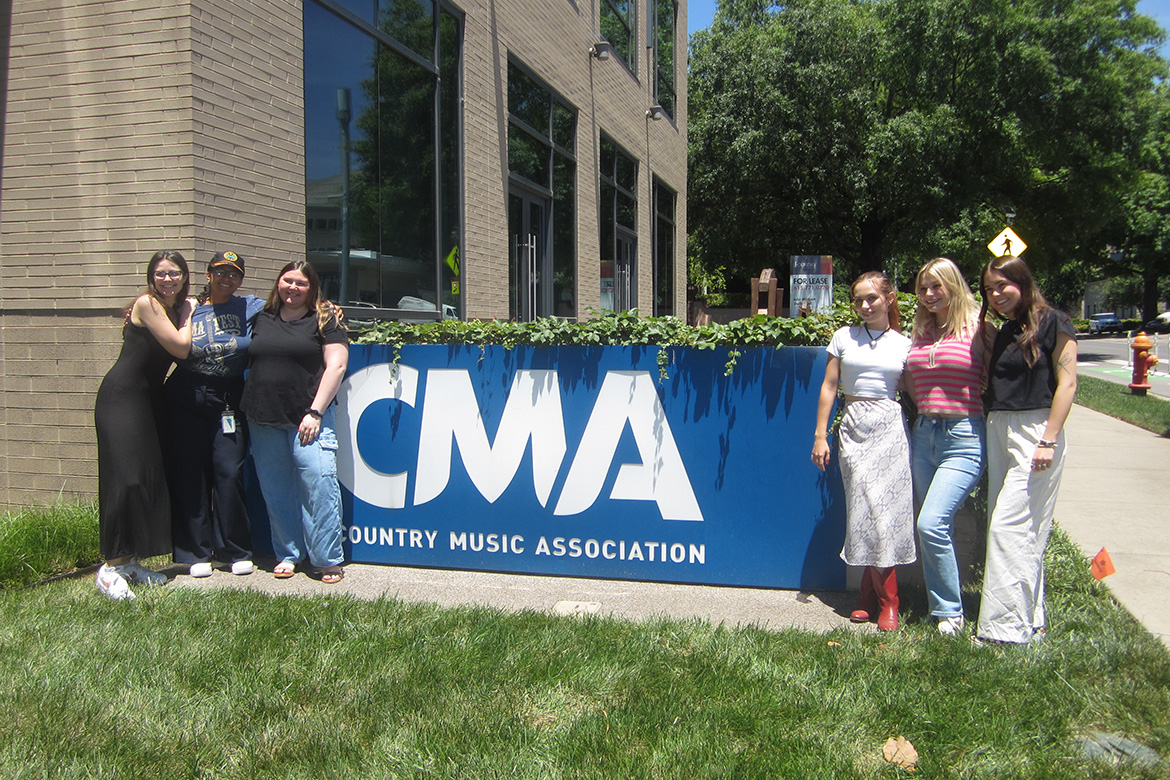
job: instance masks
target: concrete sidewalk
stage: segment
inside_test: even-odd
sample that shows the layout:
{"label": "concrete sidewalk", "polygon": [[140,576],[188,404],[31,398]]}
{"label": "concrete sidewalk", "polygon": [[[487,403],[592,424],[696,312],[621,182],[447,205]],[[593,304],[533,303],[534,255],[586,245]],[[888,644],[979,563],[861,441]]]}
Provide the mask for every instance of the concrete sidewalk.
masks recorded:
{"label": "concrete sidewalk", "polygon": [[[636,620],[665,616],[778,629],[792,626],[819,632],[846,625],[856,594],[848,592],[814,592],[649,583],[408,568],[393,566],[347,564],[346,577],[339,585],[326,585],[299,573],[290,580],[275,580],[268,570],[237,578],[222,568],[205,580],[188,577],[184,566],[172,566],[166,572],[173,577],[172,586],[248,588],[274,594],[319,594],[345,592],[363,598],[391,597],[446,606],[479,605],[509,610],[549,611],[564,614],[586,612]],[[1073,411],[1066,427],[1069,448],[1055,520],[1090,558],[1106,546],[1118,571],[1105,581],[1117,599],[1154,634],[1170,645],[1170,617],[1162,603],[1170,588],[1170,441],[1128,424],[1078,406]],[[907,579],[920,578],[920,568],[907,567]],[[855,627],[873,632],[874,624]]]}
{"label": "concrete sidewalk", "polygon": [[1117,572],[1104,580],[1116,599],[1150,631],[1170,647],[1170,613],[1165,602],[1170,591],[1170,440],[1084,407],[1074,406],[1066,427],[1068,450],[1055,513],[1056,522],[1090,559],[1106,547]]}
{"label": "concrete sidewalk", "polygon": [[[277,580],[265,569],[246,576],[235,576],[221,566],[208,578],[197,579],[187,576],[187,566],[174,565],[163,571],[173,578],[171,587],[231,587],[256,590],[272,594],[319,595],[344,592],[361,598],[393,597],[411,602],[427,602],[445,606],[482,606],[514,611],[544,611],[562,614],[598,614],[637,620],[662,616],[705,619],[717,623],[758,626],[773,629],[795,627],[821,632],[847,624],[856,594],[847,592],[801,591],[637,582],[416,568],[383,565],[347,564],[345,580],[330,586],[299,572],[292,579]],[[866,625],[864,630],[877,630],[875,625]],[[273,561],[263,561],[269,570]]]}

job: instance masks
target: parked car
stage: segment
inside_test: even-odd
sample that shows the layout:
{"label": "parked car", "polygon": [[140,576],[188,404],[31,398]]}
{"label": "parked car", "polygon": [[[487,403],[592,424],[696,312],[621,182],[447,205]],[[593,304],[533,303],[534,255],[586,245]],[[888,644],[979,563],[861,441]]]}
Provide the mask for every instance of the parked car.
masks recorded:
{"label": "parked car", "polygon": [[1103,312],[1090,315],[1088,326],[1088,331],[1090,334],[1107,332],[1111,331],[1118,332],[1122,330],[1122,326],[1121,322],[1114,312]]}
{"label": "parked car", "polygon": [[1170,312],[1165,312],[1160,314],[1154,319],[1148,322],[1138,330],[1146,332],[1147,334],[1154,333],[1170,333]]}

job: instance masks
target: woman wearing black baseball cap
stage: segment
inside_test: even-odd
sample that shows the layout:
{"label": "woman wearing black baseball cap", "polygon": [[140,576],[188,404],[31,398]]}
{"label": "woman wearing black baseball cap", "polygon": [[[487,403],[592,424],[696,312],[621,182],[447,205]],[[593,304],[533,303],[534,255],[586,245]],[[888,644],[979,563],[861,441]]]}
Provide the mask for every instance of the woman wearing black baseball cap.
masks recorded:
{"label": "woman wearing black baseball cap", "polygon": [[248,450],[247,426],[240,406],[254,318],[265,302],[254,295],[236,296],[244,277],[244,259],[233,251],[218,252],[209,263],[206,285],[191,320],[192,345],[189,357],[180,362],[166,383],[165,392],[169,423],[166,452],[172,507],[173,556],[176,563],[189,565],[191,577],[210,577],[214,559],[230,566],[233,574],[243,575],[253,572],[251,533],[245,502],[242,475]]}

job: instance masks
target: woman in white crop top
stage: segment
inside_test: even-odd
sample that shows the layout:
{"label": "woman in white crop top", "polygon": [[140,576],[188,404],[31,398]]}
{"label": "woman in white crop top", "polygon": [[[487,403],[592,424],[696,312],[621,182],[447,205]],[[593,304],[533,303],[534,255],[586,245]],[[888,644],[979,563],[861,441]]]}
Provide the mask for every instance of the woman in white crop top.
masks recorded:
{"label": "woman in white crop top", "polygon": [[828,427],[839,388],[843,391],[846,405],[838,433],[842,476],[846,497],[846,534],[841,556],[849,565],[864,566],[859,601],[850,619],[867,623],[881,605],[877,620],[879,630],[890,631],[898,629],[898,601],[895,566],[916,561],[910,461],[907,430],[900,405],[894,400],[911,342],[898,331],[899,317],[895,290],[884,272],[866,272],[851,287],[852,304],[862,323],[837,330],[827,349],[829,356],[819,399],[812,460],[823,472],[830,461]]}

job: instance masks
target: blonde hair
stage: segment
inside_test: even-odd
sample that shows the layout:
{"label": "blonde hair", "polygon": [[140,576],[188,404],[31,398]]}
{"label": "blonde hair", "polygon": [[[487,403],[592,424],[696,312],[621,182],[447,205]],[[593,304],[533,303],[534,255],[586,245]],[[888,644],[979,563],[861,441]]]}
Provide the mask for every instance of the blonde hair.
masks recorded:
{"label": "blonde hair", "polygon": [[[949,301],[946,315],[938,331],[938,338],[954,337],[973,331],[977,328],[980,312],[979,305],[957,265],[950,258],[938,257],[927,262],[918,273],[915,282],[916,296],[926,274],[934,276],[948,293]],[[922,302],[920,297],[913,324],[913,337],[925,338],[932,327],[938,326],[936,318]]]}

